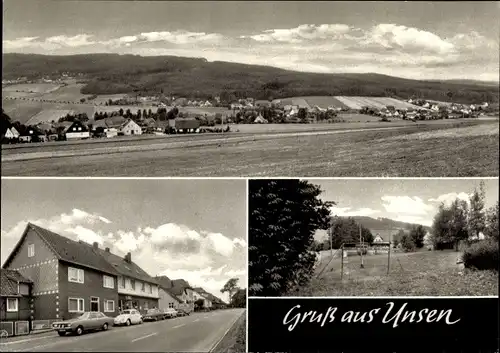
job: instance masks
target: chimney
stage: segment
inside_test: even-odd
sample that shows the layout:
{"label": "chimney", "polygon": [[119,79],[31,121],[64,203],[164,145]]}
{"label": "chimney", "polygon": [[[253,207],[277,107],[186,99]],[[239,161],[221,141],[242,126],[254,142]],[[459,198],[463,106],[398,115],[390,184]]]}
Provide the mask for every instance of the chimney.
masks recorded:
{"label": "chimney", "polygon": [[110,248],[108,246],[107,248],[106,246],[105,251],[109,253],[110,252]]}
{"label": "chimney", "polygon": [[128,261],[126,262],[131,263],[131,252],[128,252],[125,256],[125,261]]}
{"label": "chimney", "polygon": [[93,244],[93,248],[97,250],[98,248],[98,242],[94,242]]}

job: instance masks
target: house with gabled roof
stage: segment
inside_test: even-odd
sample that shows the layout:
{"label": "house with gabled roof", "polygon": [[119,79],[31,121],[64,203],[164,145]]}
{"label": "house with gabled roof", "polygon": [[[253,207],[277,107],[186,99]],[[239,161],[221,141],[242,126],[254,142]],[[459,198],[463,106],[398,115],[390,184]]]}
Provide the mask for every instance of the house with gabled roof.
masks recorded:
{"label": "house with gabled roof", "polygon": [[[21,275],[18,271],[5,269],[0,269],[0,321],[4,322],[7,321],[30,321],[32,316],[31,306],[32,296],[32,281]],[[15,334],[12,326],[12,329],[9,335]]]}
{"label": "house with gabled roof", "polygon": [[192,307],[195,300],[194,290],[188,282],[183,279],[179,279],[171,280],[166,276],[156,276],[155,278],[158,282],[161,288],[169,289],[169,294],[173,295],[179,299],[181,304],[187,304]]}
{"label": "house with gabled roof", "polygon": [[152,277],[139,266],[132,261],[131,253],[129,252],[123,257],[111,253],[109,248],[102,249],[98,248],[97,250],[101,256],[105,258],[107,262],[111,264],[117,274],[118,309],[120,310],[133,308],[138,310],[143,313],[152,308],[158,308],[159,302],[159,290],[158,281]]}
{"label": "house with gabled roof", "polygon": [[115,269],[99,252],[97,243],[90,245],[86,243],[75,241],[33,224],[28,223],[18,242],[3,265],[4,269],[14,270],[33,282],[33,308],[36,320],[69,319],[80,315],[86,311],[101,311],[110,316],[116,316],[118,299],[117,282],[118,273]]}

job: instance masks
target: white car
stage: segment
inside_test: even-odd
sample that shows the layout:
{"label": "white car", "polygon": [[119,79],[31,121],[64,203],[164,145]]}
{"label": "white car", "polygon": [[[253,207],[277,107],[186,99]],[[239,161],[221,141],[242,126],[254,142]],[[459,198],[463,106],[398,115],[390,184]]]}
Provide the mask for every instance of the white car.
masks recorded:
{"label": "white car", "polygon": [[168,318],[173,318],[177,317],[178,313],[174,308],[169,308],[165,310],[165,316]]}
{"label": "white car", "polygon": [[129,326],[133,324],[141,324],[143,321],[142,316],[139,311],[138,311],[134,309],[128,309],[120,312],[118,316],[114,318],[114,325],[118,326],[119,325],[124,325]]}

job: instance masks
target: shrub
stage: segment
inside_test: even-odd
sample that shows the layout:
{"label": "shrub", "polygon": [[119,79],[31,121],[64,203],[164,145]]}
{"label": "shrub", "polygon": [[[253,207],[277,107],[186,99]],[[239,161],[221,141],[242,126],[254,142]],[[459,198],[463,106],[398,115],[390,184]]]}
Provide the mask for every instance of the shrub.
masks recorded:
{"label": "shrub", "polygon": [[413,239],[410,235],[405,233],[401,238],[400,242],[402,249],[406,252],[410,252],[414,251],[416,247],[415,243]]}
{"label": "shrub", "polygon": [[474,268],[480,270],[493,270],[498,271],[499,255],[499,245],[497,241],[492,239],[487,239],[471,245],[463,251],[463,260],[465,268]]}

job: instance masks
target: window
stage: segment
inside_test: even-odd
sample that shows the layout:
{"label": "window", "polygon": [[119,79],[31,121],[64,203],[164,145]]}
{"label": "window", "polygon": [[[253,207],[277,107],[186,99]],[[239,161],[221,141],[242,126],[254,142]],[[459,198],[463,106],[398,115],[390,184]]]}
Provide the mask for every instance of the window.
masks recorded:
{"label": "window", "polygon": [[121,288],[125,288],[125,277],[120,277],[120,286]]}
{"label": "window", "polygon": [[109,276],[104,275],[103,278],[103,285],[105,288],[109,288],[113,289],[114,287],[114,278]]}
{"label": "window", "polygon": [[170,302],[168,304],[168,308],[174,308],[174,303]]}
{"label": "window", "polygon": [[148,310],[148,303],[147,300],[144,304],[144,310]]}
{"label": "window", "polygon": [[68,281],[71,282],[80,283],[84,283],[84,272],[82,269],[78,269],[70,267],[68,269]]}
{"label": "window", "polygon": [[17,312],[18,310],[18,299],[16,298],[7,298],[7,312]]}
{"label": "window", "polygon": [[104,312],[114,312],[115,310],[115,304],[113,300],[106,300],[104,303]]}
{"label": "window", "polygon": [[98,312],[99,310],[99,298],[97,297],[90,297],[90,311],[93,312]]}
{"label": "window", "polygon": [[142,284],[141,291],[144,292],[145,292],[145,289],[146,285],[143,281]]}
{"label": "window", "polygon": [[131,286],[132,290],[135,290],[135,280],[133,279],[131,279]]}
{"label": "window", "polygon": [[68,301],[68,311],[71,312],[84,312],[84,299],[80,298],[69,298]]}
{"label": "window", "polygon": [[28,247],[28,257],[33,257],[35,255],[35,251],[34,244],[29,244]]}

